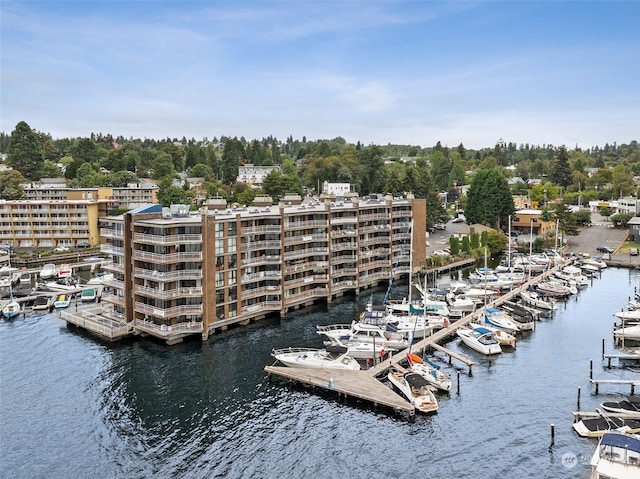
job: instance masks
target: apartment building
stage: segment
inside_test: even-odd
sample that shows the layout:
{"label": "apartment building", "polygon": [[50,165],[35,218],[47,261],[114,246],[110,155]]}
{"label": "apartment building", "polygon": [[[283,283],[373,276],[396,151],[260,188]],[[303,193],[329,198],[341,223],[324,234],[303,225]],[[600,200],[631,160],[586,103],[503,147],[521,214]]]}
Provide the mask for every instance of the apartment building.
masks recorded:
{"label": "apartment building", "polygon": [[0,242],[10,244],[16,247],[25,247],[52,248],[58,246],[72,246],[86,242],[92,245],[98,245],[99,239],[98,218],[105,214],[108,201],[84,199],[66,199],[64,200],[0,200]]}
{"label": "apartment building", "polygon": [[321,301],[329,301],[348,292],[356,293],[389,281],[392,274],[405,274],[422,266],[426,257],[426,202],[410,198],[356,199],[349,201],[286,201],[277,206],[264,205],[241,208],[227,208],[223,201],[212,201],[197,214],[190,213],[187,206],[176,206],[168,210],[154,204],[132,210],[120,216],[103,218],[100,233],[107,241],[101,248],[114,259],[106,268],[114,274],[108,284],[112,293],[103,295],[103,304],[98,314],[64,313],[63,319],[113,339],[130,333],[147,334],[163,339],[170,345],[192,334],[201,334],[202,339],[233,324],[244,324],[275,314],[283,316],[289,311]]}
{"label": "apartment building", "polygon": [[68,188],[64,178],[49,178],[37,183],[31,183],[23,185],[26,199],[36,201],[61,200],[103,200],[109,209],[118,208],[132,209],[142,205],[157,203],[157,194],[158,186],[154,183],[150,182],[130,183],[125,187]]}

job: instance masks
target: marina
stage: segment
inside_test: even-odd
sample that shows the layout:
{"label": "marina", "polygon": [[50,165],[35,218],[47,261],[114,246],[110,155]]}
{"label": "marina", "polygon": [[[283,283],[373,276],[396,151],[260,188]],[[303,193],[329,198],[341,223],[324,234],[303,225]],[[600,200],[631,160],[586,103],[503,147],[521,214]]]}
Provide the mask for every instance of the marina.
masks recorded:
{"label": "marina", "polygon": [[[588,362],[602,355],[602,337],[613,355],[618,352],[611,337],[612,315],[639,282],[637,272],[612,268],[571,300],[560,303],[552,316],[539,318],[535,330],[527,333],[516,349],[488,359],[453,340],[442,344],[447,351],[473,362],[471,376],[466,364],[434,347],[428,354],[454,379],[450,393],[438,394],[439,410],[433,415],[416,414],[413,423],[398,418],[409,413],[407,400],[377,379],[378,406],[356,395],[357,389],[340,373],[310,370],[316,395],[294,381],[289,388],[268,380],[264,368],[272,363],[271,349],[296,344],[323,347],[315,325],[342,323],[359,315],[369,298],[346,297],[334,303],[300,310],[282,319],[231,330],[204,343],[189,342],[169,348],[153,341],[126,340],[115,343],[97,341],[80,329],[68,328],[57,314],[31,314],[0,324],[4,360],[0,369],[5,385],[0,410],[2,419],[3,467],[19,472],[12,477],[84,477],[83,471],[99,469],[108,477],[303,477],[308,475],[361,477],[429,474],[435,477],[587,478],[596,440],[579,437],[572,428],[576,388],[582,387],[581,409],[595,411],[603,401],[610,401],[628,393],[628,385],[603,385],[597,397],[587,375]],[[636,366],[594,362],[594,377],[633,380],[639,373]],[[36,435],[42,445],[39,462],[27,460],[29,445]],[[490,455],[494,458],[489,475],[479,474],[475,465]],[[430,453],[416,456],[406,444],[423,443]],[[406,285],[398,284],[391,290],[391,299],[406,296]],[[555,442],[550,449],[549,425],[555,425]],[[33,392],[43,389],[48,390],[46,401]],[[73,449],[74,461],[59,461]],[[572,465],[562,460],[567,453],[576,459]],[[373,291],[374,301],[380,301],[384,291]],[[366,393],[372,377],[358,386]]]}

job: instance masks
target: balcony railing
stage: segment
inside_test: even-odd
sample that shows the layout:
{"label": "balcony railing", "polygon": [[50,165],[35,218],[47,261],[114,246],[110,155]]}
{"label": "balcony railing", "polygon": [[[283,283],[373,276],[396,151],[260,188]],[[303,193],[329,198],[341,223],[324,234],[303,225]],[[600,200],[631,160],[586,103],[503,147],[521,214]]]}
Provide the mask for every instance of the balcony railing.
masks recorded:
{"label": "balcony railing", "polygon": [[182,279],[202,279],[202,270],[198,269],[188,270],[183,270],[163,272],[141,268],[134,268],[134,275],[136,277],[150,279],[157,281],[170,282]]}
{"label": "balcony railing", "polygon": [[164,245],[172,245],[188,243],[202,243],[202,234],[186,234],[164,235],[157,235],[141,233],[136,233],[135,238],[136,242],[140,243]]}
{"label": "balcony railing", "polygon": [[164,254],[147,252],[139,250],[134,250],[134,259],[152,262],[155,263],[176,263],[183,262],[202,261],[202,252],[185,252]]}
{"label": "balcony railing", "polygon": [[160,308],[142,303],[136,301],[135,306],[135,311],[144,314],[163,319],[171,318],[188,315],[194,316],[201,315],[203,311],[202,304],[194,305],[184,305],[167,308]]}
{"label": "balcony railing", "polygon": [[159,289],[141,285],[135,285],[135,292],[142,295],[167,300],[184,297],[202,297],[202,287],[187,287],[164,290],[159,290]]}

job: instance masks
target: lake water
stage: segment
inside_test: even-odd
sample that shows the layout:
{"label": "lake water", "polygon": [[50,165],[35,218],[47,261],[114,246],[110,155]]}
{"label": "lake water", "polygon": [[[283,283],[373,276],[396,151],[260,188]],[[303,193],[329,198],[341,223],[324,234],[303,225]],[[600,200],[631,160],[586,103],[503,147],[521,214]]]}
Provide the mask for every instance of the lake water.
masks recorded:
{"label": "lake water", "polygon": [[[267,380],[263,367],[272,363],[271,348],[294,346],[320,347],[323,338],[315,333],[315,325],[352,321],[371,297],[370,292],[292,314],[283,320],[273,320],[229,331],[204,342],[194,341],[170,347],[148,339],[109,344],[68,328],[55,314],[31,315],[9,322],[0,320],[0,473],[2,478],[303,478],[427,477],[432,478],[586,478],[596,441],[577,437],[571,427],[579,386],[582,390],[582,410],[594,410],[602,401],[629,393],[629,386],[602,386],[598,397],[589,383],[589,361],[594,360],[594,377],[631,378],[640,374],[638,368],[616,367],[608,370],[600,359],[602,337],[609,352],[614,350],[611,332],[615,311],[621,309],[638,284],[638,272],[621,269],[608,269],[575,299],[561,306],[552,318],[536,323],[536,330],[519,341],[516,351],[488,360],[454,341],[447,346],[477,360],[471,377],[462,364],[441,362],[454,380],[454,392],[440,398],[440,411],[434,416],[417,416],[414,424],[385,411]],[[391,298],[406,296],[407,286],[397,285],[391,290]],[[550,449],[550,425],[555,424],[555,445]],[[457,366],[460,370],[460,394],[455,394]],[[381,301],[385,289],[373,291],[374,301]]]}

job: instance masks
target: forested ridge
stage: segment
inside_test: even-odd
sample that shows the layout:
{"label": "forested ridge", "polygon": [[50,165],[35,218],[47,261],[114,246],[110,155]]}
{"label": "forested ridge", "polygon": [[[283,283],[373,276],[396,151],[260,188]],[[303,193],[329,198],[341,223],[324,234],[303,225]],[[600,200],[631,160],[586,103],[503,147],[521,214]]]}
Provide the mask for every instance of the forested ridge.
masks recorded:
{"label": "forested ridge", "polygon": [[[11,133],[0,133],[0,152],[13,171],[4,172],[0,189],[0,198],[13,199],[22,196],[16,183],[34,181],[47,177],[65,177],[69,187],[123,186],[147,178],[158,181],[160,201],[164,204],[193,201],[193,195],[184,179],[188,177],[204,178],[203,187],[209,197],[222,197],[240,204],[251,204],[256,194],[269,194],[276,201],[287,193],[303,194],[305,190],[316,191],[324,181],[350,183],[354,191],[363,196],[374,193],[397,195],[412,192],[416,198],[428,198],[429,224],[447,217],[439,195],[445,191],[450,202],[458,200],[462,186],[470,183],[479,170],[496,170],[507,179],[518,176],[525,182],[510,185],[511,193],[525,195],[535,201],[562,199],[567,203],[584,203],[593,199],[609,199],[636,194],[634,176],[640,176],[640,148],[636,140],[588,147],[520,144],[499,140],[495,145],[476,150],[465,148],[462,142],[456,147],[436,145],[425,148],[413,145],[376,145],[350,144],[341,138],[312,140],[289,137],[283,140],[272,137],[248,140],[242,137],[140,139],[93,132],[89,137],[53,139],[50,134],[37,131],[22,120]],[[268,174],[261,191],[236,182],[239,166],[245,164],[264,166],[279,165],[280,171]],[[526,183],[531,179],[541,180],[534,187]]]}

